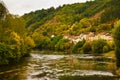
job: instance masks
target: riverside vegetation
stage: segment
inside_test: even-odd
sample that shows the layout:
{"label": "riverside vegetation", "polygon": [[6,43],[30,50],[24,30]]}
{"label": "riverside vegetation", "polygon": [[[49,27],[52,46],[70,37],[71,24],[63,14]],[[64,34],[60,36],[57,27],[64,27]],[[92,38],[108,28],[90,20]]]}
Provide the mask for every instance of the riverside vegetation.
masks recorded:
{"label": "riverside vegetation", "polygon": [[18,17],[14,15],[9,14],[9,13],[5,6],[1,3],[0,4],[0,65],[12,63],[14,63],[18,61],[19,61],[20,58],[26,55],[28,55],[32,47],[34,47],[34,41],[28,36],[27,35],[25,27],[24,19]]}
{"label": "riverside vegetation", "polygon": [[[28,55],[29,55],[31,49],[37,49],[42,50],[42,49],[46,50],[63,51],[68,52],[66,53],[85,54],[100,55],[112,51],[113,53],[114,49],[116,54],[117,67],[120,67],[120,56],[119,58],[120,53],[119,48],[120,48],[119,44],[119,34],[120,20],[119,22],[120,16],[120,0],[95,0],[93,1],[88,1],[85,3],[79,3],[71,4],[60,6],[56,8],[52,7],[48,9],[37,10],[37,11],[24,14],[23,16],[19,17],[15,15],[10,14],[8,10],[6,8],[1,2],[0,7],[0,65],[4,64],[8,64],[10,63],[19,61],[21,57]],[[105,33],[109,33],[111,37],[113,33],[113,35],[114,41],[109,41],[102,39],[95,40],[91,41],[84,39],[80,41],[79,41],[75,44],[70,40],[66,38],[64,38],[65,35],[72,36],[77,36],[83,33],[87,33],[89,32],[93,32],[94,34]],[[114,33],[112,30],[115,28]]]}

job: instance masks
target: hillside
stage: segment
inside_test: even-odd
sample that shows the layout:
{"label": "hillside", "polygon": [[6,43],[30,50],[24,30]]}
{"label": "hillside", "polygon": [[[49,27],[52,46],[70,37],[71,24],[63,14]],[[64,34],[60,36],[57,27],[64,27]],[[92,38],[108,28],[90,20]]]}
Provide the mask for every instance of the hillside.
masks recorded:
{"label": "hillside", "polygon": [[[38,11],[33,12],[23,15],[24,18],[27,24],[26,26],[29,30],[30,32],[32,31],[34,32],[36,30],[43,33],[47,33],[46,32],[51,35],[52,34],[74,34],[74,35],[78,34],[82,32],[86,32],[86,30],[89,31],[89,29],[88,29],[90,26],[94,28],[95,26],[96,28],[99,24],[106,22],[104,23],[110,22],[116,19],[116,17],[117,15],[116,14],[120,14],[116,12],[114,17],[111,17],[114,13],[111,11],[109,11],[111,7],[115,5],[112,4],[111,6],[111,0],[94,0],[96,1],[91,1],[84,3],[78,3],[70,5],[65,5],[61,7],[61,6],[57,8],[56,9],[52,7],[48,9],[36,10]],[[83,27],[88,27],[84,30],[76,31]],[[116,10],[114,11],[119,11],[117,10]]]}
{"label": "hillside", "polygon": [[52,8],[46,9],[38,10],[34,12],[31,12],[22,16],[25,19],[26,23],[26,27],[28,31],[29,35],[31,35],[34,40],[35,40],[37,46],[38,45],[42,45],[46,43],[41,43],[46,41],[47,40],[48,41],[47,45],[52,35],[53,36],[59,36],[57,35],[66,36],[64,35],[71,36],[77,36],[84,33],[85,34],[89,32],[93,32],[94,34],[105,33],[110,33],[111,35],[111,32],[114,26],[113,26],[115,22],[119,20],[120,16],[120,1],[118,0],[97,0],[93,1],[88,1],[85,3],[79,3],[71,4],[60,6],[56,8],[50,7]]}

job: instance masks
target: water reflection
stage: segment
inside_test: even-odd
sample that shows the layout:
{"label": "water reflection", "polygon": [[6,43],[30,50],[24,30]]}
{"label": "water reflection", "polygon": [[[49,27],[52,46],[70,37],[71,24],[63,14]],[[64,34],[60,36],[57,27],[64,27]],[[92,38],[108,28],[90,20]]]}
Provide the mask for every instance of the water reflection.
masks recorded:
{"label": "water reflection", "polygon": [[[31,57],[26,58],[22,59],[21,63],[19,64],[8,66],[1,66],[0,69],[0,80],[67,80],[65,79],[72,80],[77,80],[78,77],[78,80],[82,79],[82,80],[88,77],[88,76],[92,78],[92,80],[96,80],[97,79],[93,78],[92,77],[97,76],[102,76],[98,78],[104,78],[103,80],[105,80],[105,78],[103,77],[111,78],[107,80],[113,80],[117,79],[113,77],[117,77],[113,74],[115,70],[116,69],[114,60],[110,58],[107,58],[99,56],[95,57],[90,55],[54,55],[40,54],[44,52],[36,52],[32,53],[31,52]],[[79,77],[82,76],[84,77]],[[91,78],[87,79],[88,80]],[[72,79],[69,79],[70,78]]]}

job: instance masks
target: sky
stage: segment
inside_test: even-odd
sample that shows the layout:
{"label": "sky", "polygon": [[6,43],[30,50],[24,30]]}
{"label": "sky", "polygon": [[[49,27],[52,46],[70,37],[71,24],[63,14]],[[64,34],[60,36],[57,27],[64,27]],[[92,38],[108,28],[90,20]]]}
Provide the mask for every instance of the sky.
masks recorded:
{"label": "sky", "polygon": [[81,2],[85,2],[89,0],[3,0],[1,1],[5,1],[4,2],[6,5],[10,13],[18,15],[23,15],[24,13],[28,13],[32,11],[39,10],[44,8],[45,9],[52,7],[57,7],[64,4],[71,4],[79,2],[80,3]]}

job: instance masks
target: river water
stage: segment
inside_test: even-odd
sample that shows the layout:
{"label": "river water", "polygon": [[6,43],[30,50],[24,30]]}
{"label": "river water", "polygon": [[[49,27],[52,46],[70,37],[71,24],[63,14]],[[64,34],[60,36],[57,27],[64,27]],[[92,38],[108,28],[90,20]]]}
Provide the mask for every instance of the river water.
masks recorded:
{"label": "river water", "polygon": [[[56,52],[40,51],[35,51],[31,53],[31,57],[29,57],[23,58],[19,64],[17,64],[6,66],[0,66],[0,80],[119,80],[119,78],[114,74],[116,69],[115,62],[111,57],[95,56],[94,56],[87,54],[81,54],[61,55],[56,55],[61,53]],[[53,54],[54,52],[54,55],[50,55]]]}

